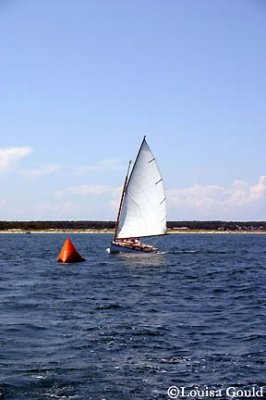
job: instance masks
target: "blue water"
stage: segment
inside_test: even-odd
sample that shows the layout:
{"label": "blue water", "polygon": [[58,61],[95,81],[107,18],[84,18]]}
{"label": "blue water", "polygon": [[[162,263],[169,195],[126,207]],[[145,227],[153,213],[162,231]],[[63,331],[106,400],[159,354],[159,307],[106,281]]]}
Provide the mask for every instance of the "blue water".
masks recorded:
{"label": "blue water", "polygon": [[167,391],[170,386],[193,388],[206,386],[224,390],[230,385],[241,389],[266,385],[266,320],[265,316],[266,252],[266,235],[171,235],[156,239],[153,243],[163,250],[165,254],[153,255],[108,255],[105,251],[112,236],[97,234],[74,234],[70,236],[81,255],[88,259],[83,263],[67,265],[57,264],[56,259],[66,237],[62,234],[2,235],[0,237],[0,400],[45,400],[49,399],[98,400],[126,400],[169,399]]}

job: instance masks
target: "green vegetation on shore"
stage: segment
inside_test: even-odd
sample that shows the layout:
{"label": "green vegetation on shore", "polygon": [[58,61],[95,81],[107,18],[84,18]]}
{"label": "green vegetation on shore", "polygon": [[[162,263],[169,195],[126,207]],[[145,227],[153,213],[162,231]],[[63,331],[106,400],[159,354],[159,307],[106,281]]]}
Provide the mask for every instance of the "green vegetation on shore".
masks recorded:
{"label": "green vegetation on shore", "polygon": [[[0,231],[49,231],[53,231],[57,230],[62,231],[85,231],[89,230],[98,231],[107,230],[105,231],[113,230],[115,226],[115,221],[0,221]],[[244,222],[228,221],[168,221],[167,224],[168,230],[173,232],[186,231],[197,231],[201,230],[206,231],[256,231],[266,232],[266,221],[248,221]]]}

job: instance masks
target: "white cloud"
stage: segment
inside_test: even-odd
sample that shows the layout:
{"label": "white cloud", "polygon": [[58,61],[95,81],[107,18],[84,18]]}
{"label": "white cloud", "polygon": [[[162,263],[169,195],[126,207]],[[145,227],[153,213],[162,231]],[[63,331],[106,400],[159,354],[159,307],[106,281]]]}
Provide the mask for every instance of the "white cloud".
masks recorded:
{"label": "white cloud", "polygon": [[265,197],[266,191],[266,176],[261,176],[257,185],[251,187],[250,192],[250,199],[255,201],[260,199],[263,197]]}
{"label": "white cloud", "polygon": [[97,196],[102,195],[107,193],[111,193],[114,189],[112,186],[108,185],[82,185],[78,186],[74,186],[66,188],[61,190],[57,190],[54,194],[58,197],[69,194],[72,194],[80,196],[85,196],[92,195]]}
{"label": "white cloud", "polygon": [[54,201],[49,201],[35,204],[34,209],[35,219],[56,219],[60,220],[65,219],[83,219],[102,220],[115,219],[119,202],[119,197],[121,194],[121,188],[117,188],[109,185],[82,185],[78,186],[73,186],[54,192]]}
{"label": "white cloud", "polygon": [[114,159],[110,159],[106,160],[101,160],[98,164],[92,165],[86,165],[80,166],[70,165],[50,164],[46,164],[38,166],[34,168],[24,170],[23,175],[34,178],[37,177],[47,176],[55,173],[59,171],[63,172],[67,172],[69,174],[73,174],[78,176],[82,176],[93,172],[110,171],[121,170],[122,168],[118,161]]}
{"label": "white cloud", "polygon": [[241,206],[250,204],[255,203],[265,196],[266,192],[266,176],[260,176],[258,183],[253,186],[252,187],[249,183],[237,180],[233,183],[232,188],[228,191],[229,197],[226,201],[225,204],[236,206]]}
{"label": "white cloud", "polygon": [[[167,191],[168,219],[207,220],[221,219],[222,220],[245,220],[252,219],[256,220],[265,219],[266,181],[266,176],[261,176],[256,184],[252,184],[236,180],[228,187],[216,185],[194,185],[190,187],[181,189],[173,189]],[[78,186],[72,186],[55,192],[56,198],[67,201],[75,200],[86,215],[94,209],[95,215],[100,215],[100,219],[108,218],[115,219],[119,204],[122,188],[109,185],[82,185]]]}
{"label": "white cloud", "polygon": [[195,185],[189,188],[177,189],[172,189],[167,192],[168,201],[169,217],[173,219],[237,219],[243,220],[252,218],[259,219],[265,219],[266,210],[263,205],[266,199],[266,176],[261,176],[255,185],[245,182],[237,180],[232,183],[230,187],[226,187],[215,185]]}
{"label": "white cloud", "polygon": [[23,171],[24,175],[32,177],[37,177],[50,175],[62,169],[62,166],[57,164],[48,164],[46,165],[42,165],[38,167],[30,169],[27,169]]}
{"label": "white cloud", "polygon": [[79,209],[79,205],[71,201],[67,200],[66,201],[58,202],[50,201],[39,203],[34,204],[33,211],[35,215],[34,219],[47,220],[53,220],[72,219],[78,216]]}
{"label": "white cloud", "polygon": [[122,188],[109,185],[81,185],[77,186],[73,186],[60,190],[54,191],[55,199],[55,204],[67,202],[75,204],[76,209],[68,210],[63,211],[67,219],[71,218],[86,219],[98,219],[100,220],[115,219],[117,214]]}
{"label": "white cloud", "polygon": [[112,171],[123,170],[124,168],[125,167],[121,165],[118,160],[114,159],[108,159],[100,161],[98,164],[91,165],[71,166],[67,167],[78,175],[81,175],[86,174],[92,172],[108,171]]}
{"label": "white cloud", "polygon": [[28,155],[32,152],[32,148],[24,146],[26,147],[16,147],[4,148],[0,148],[0,173],[2,173],[7,171],[17,166],[20,160],[27,156]]}

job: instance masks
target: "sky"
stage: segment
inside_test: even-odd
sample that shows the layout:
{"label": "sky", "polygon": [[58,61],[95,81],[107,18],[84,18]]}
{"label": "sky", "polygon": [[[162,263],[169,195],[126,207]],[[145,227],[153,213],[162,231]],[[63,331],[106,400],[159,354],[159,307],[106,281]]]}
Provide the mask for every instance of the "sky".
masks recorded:
{"label": "sky", "polygon": [[115,220],[128,160],[134,159],[144,134],[157,160],[164,180],[167,199],[168,220],[232,220],[239,221],[266,220],[266,0],[54,0],[1,0],[0,8],[0,220]]}

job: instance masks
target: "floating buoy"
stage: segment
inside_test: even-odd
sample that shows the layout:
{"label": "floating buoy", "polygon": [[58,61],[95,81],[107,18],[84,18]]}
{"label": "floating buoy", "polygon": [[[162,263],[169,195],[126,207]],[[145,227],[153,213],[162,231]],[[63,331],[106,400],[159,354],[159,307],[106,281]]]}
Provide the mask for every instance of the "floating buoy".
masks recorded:
{"label": "floating buoy", "polygon": [[65,263],[72,263],[85,261],[85,260],[78,252],[70,239],[71,238],[67,238],[65,242],[57,259],[58,262]]}

